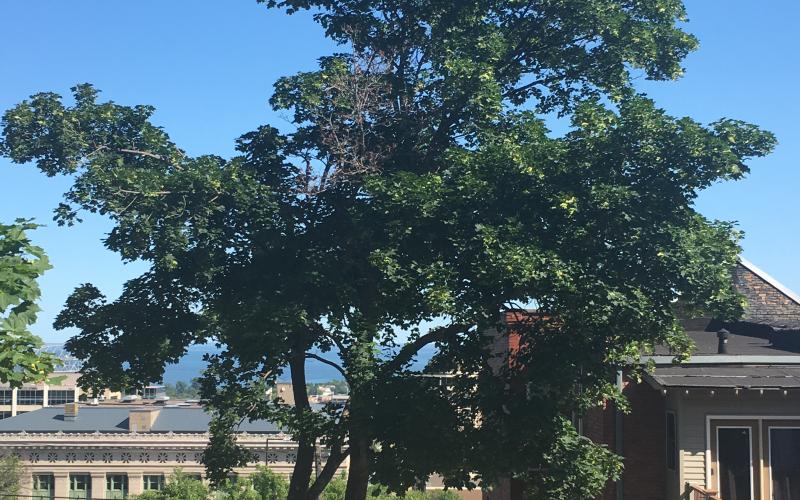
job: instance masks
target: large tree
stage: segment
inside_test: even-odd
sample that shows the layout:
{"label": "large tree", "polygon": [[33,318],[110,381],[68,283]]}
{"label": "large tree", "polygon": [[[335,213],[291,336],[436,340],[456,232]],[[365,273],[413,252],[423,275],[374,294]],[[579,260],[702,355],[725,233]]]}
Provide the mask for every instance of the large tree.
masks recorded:
{"label": "large tree", "polygon": [[[768,153],[775,138],[754,126],[727,118],[708,125],[670,116],[632,88],[633,76],[670,80],[681,75],[681,60],[697,43],[676,25],[686,16],[680,0],[425,1],[397,0],[289,0],[264,2],[291,12],[308,8],[343,52],[321,59],[318,70],[279,79],[271,104],[293,113],[296,130],[286,135],[266,125],[239,138],[236,157],[189,156],[150,120],[153,108],[101,102],[91,85],[76,86],[72,104],[53,93],[36,94],[4,114],[1,152],[19,164],[33,161],[47,176],[68,175],[74,182],[55,218],[71,225],[84,210],[108,215],[115,226],[103,243],[126,259],[150,262],[150,268],[110,301],[89,283],[75,290],[55,326],[79,328],[68,349],[86,361],[82,383],[90,387],[133,385],[161,377],[165,363],[177,361],[191,343],[217,342],[222,352],[211,357],[202,388],[216,414],[205,461],[213,480],[252,457],[237,447],[230,432],[242,418],[272,418],[285,425],[300,443],[289,498],[315,498],[347,456],[350,460],[347,499],[364,499],[371,478],[400,491],[437,472],[454,488],[490,484],[505,476],[524,477],[532,495],[544,498],[588,498],[619,471],[619,461],[605,449],[580,438],[565,416],[620,396],[609,380],[651,345],[664,343],[685,354],[688,344],[675,319],[675,301],[727,318],[741,314],[741,300],[730,287],[729,272],[736,259],[738,235],[731,225],[705,220],[692,206],[697,193],[714,182],[745,176],[747,159]],[[336,367],[351,387],[347,406],[313,412],[308,403],[304,365],[309,357]],[[507,363],[492,359],[486,331],[504,334],[498,312],[533,303],[540,314],[520,327],[523,348]],[[446,385],[408,369],[419,350],[432,343],[438,350],[427,371],[453,373]],[[287,368],[292,376],[294,407],[264,398],[265,388]],[[317,438],[332,450],[320,475],[312,481]],[[546,115],[572,120],[566,134],[552,134],[544,125]]]}

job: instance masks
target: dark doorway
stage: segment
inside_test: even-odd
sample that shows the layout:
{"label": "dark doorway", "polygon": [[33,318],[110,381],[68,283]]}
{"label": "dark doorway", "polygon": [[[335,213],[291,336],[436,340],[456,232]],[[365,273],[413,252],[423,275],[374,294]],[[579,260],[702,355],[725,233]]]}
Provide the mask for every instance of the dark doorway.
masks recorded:
{"label": "dark doorway", "polygon": [[770,455],[772,490],[772,500],[800,500],[800,429],[792,428],[771,428],[769,433],[770,441]]}
{"label": "dark doorway", "polygon": [[750,428],[741,428],[721,427],[717,429],[718,449],[719,490],[722,500],[752,500],[751,465],[751,443]]}

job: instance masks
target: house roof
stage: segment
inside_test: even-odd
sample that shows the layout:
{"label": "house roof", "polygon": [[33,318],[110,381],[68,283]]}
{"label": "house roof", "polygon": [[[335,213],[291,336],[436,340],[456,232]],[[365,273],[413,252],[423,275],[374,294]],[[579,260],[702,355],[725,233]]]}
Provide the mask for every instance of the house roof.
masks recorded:
{"label": "house roof", "polygon": [[[702,356],[717,355],[719,348],[719,340],[716,332],[724,326],[729,332],[727,346],[727,354],[731,356],[797,356],[800,363],[800,332],[792,331],[775,330],[763,325],[751,325],[744,323],[730,325],[716,325],[712,322],[706,321],[707,329],[698,329],[699,319],[692,322],[687,322],[686,334],[696,343],[692,356]],[[666,357],[672,353],[664,346],[658,346],[654,354]]]}
{"label": "house roof", "polygon": [[663,388],[675,387],[732,388],[755,389],[779,389],[800,388],[800,366],[749,366],[733,365],[711,366],[681,365],[657,367],[649,377],[659,386]]}
{"label": "house roof", "polygon": [[[6,419],[0,420],[0,432],[83,432],[128,433],[128,418],[131,407],[100,407],[81,406],[74,421],[64,420],[64,407],[48,407],[32,411]],[[180,433],[206,433],[212,416],[199,407],[181,408],[165,407],[160,409],[150,432],[157,433],[175,432]],[[238,431],[252,433],[277,433],[281,431],[274,423],[263,420],[250,422],[246,421],[239,426]]]}
{"label": "house roof", "polygon": [[797,304],[800,305],[800,296],[771,276],[743,257],[739,256],[739,260],[740,264],[758,276],[773,287]]}

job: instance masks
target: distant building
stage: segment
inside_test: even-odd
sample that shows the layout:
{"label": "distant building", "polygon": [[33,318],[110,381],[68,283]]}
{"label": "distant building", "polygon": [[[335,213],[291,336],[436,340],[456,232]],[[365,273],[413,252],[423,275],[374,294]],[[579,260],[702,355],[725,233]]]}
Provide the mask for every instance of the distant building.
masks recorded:
{"label": "distant building", "polygon": [[[210,417],[200,406],[132,406],[120,403],[95,406],[68,404],[63,407],[46,407],[0,421],[0,454],[15,454],[22,459],[27,474],[21,495],[37,498],[61,498],[84,499],[123,498],[153,489],[161,489],[167,477],[177,468],[201,478],[205,472],[200,457],[207,444]],[[249,474],[260,464],[286,476],[290,475],[296,459],[297,444],[272,423],[265,421],[246,422],[241,423],[238,442],[255,453],[258,461],[234,471],[238,474]],[[327,450],[320,448],[320,460],[323,465],[327,457]],[[345,470],[349,462],[345,461],[340,469]]]}
{"label": "distant building", "polygon": [[[45,344],[40,350],[54,355],[58,360],[55,370],[49,378],[54,384],[42,383],[28,383],[17,389],[12,389],[8,383],[0,383],[0,420],[45,407],[58,406],[87,399],[93,396],[84,392],[78,385],[82,363],[67,352],[61,344]],[[123,392],[106,389],[95,395],[101,401],[109,401],[118,400],[135,401],[139,399],[152,400],[168,400],[165,393],[165,385],[149,385],[139,390],[131,390]]]}

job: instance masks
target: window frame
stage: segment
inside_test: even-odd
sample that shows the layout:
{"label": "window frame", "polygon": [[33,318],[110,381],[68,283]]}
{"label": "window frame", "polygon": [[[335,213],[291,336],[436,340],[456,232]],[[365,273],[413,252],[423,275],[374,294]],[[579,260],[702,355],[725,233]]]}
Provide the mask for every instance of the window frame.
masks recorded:
{"label": "window frame", "polygon": [[0,405],[9,405],[13,404],[14,399],[13,390],[12,388],[0,388]]}
{"label": "window frame", "polygon": [[162,474],[144,474],[143,477],[143,491],[162,491],[165,485],[165,476]]}
{"label": "window frame", "polygon": [[[40,406],[44,405],[44,389],[28,388],[21,388],[17,390],[17,405],[22,405],[29,406],[36,405]],[[33,397],[28,395],[33,392]]]}
{"label": "window frame", "polygon": [[[108,473],[106,476],[106,492],[122,492],[127,493],[128,487],[128,478],[126,474],[121,474]],[[117,485],[117,480],[120,482]],[[120,486],[117,488],[116,486]]]}
{"label": "window frame", "polygon": [[[665,460],[666,468],[671,471],[678,471],[679,457],[678,430],[677,415],[675,411],[667,410],[665,414]],[[672,434],[672,439],[670,439],[670,430]]]}
{"label": "window frame", "polygon": [[53,390],[49,390],[47,399],[48,401],[48,406],[53,406],[66,404],[75,402],[75,391],[68,389],[57,389]]}

